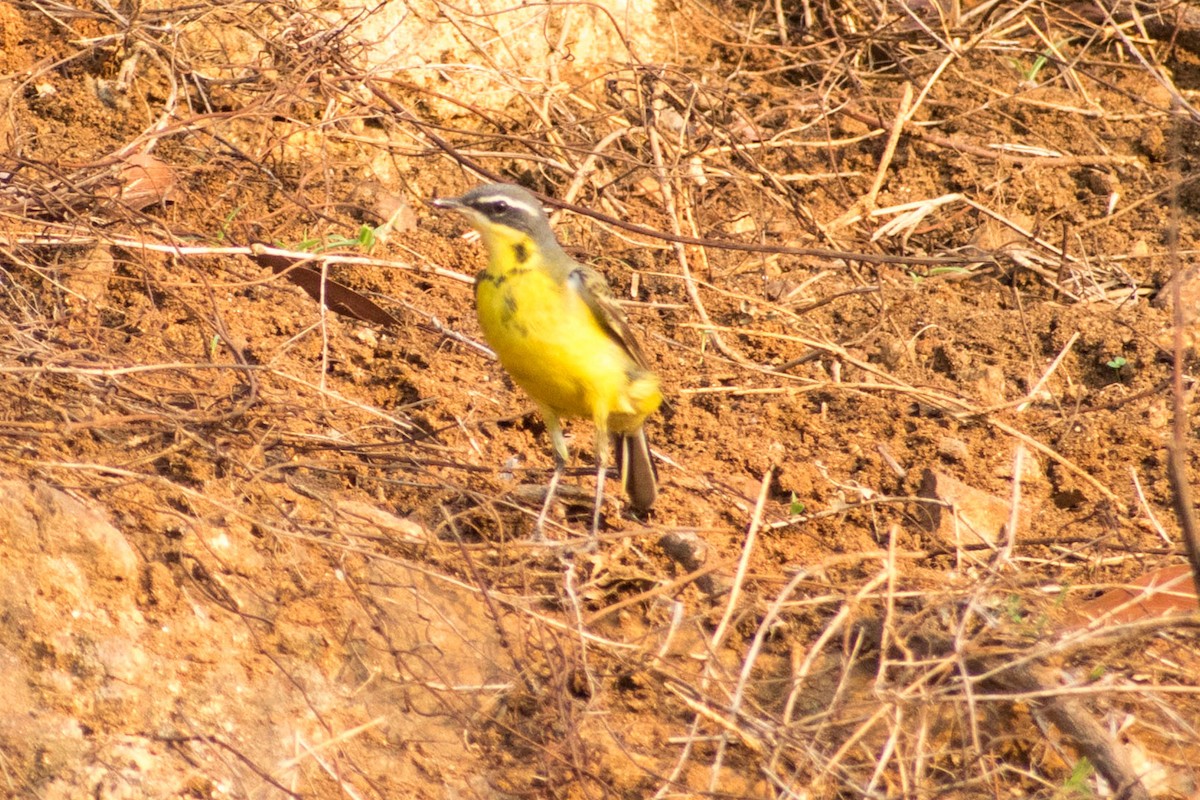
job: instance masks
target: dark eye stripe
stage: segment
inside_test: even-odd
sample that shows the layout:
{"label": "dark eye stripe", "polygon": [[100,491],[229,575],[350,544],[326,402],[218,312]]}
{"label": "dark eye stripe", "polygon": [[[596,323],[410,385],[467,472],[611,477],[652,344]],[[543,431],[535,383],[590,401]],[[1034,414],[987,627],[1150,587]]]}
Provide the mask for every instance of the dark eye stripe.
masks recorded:
{"label": "dark eye stripe", "polygon": [[538,216],[539,209],[521,201],[510,197],[493,195],[477,198],[471,204],[484,213],[501,214],[507,212],[514,211],[522,215]]}

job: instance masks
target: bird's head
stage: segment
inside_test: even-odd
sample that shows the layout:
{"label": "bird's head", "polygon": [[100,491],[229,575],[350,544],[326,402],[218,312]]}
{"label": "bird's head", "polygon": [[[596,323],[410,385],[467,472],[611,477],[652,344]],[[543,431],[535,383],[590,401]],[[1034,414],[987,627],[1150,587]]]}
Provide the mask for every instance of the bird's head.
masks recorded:
{"label": "bird's head", "polygon": [[480,233],[489,249],[498,244],[507,243],[527,237],[544,247],[557,246],[548,218],[539,201],[528,191],[517,185],[497,183],[478,186],[460,197],[434,199],[431,204],[438,208],[458,211]]}

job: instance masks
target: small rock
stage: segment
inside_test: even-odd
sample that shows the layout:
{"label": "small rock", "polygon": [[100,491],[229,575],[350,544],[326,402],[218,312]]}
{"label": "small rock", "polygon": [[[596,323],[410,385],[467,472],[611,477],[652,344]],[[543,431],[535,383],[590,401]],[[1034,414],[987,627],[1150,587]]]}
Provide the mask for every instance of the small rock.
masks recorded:
{"label": "small rock", "polygon": [[118,173],[119,186],[109,193],[117,197],[122,203],[138,210],[142,210],[155,206],[161,206],[173,200],[178,184],[178,178],[174,168],[160,159],[147,153],[134,153],[126,158]]}
{"label": "small rock", "polygon": [[[1048,482],[1040,461],[1034,453],[1026,450],[1022,459],[1020,474],[1022,485],[1044,485]],[[1012,480],[1014,474],[1012,460],[1008,460],[998,466],[993,473],[996,477]]]}
{"label": "small rock", "polygon": [[949,507],[931,503],[921,505],[927,529],[949,546],[983,543],[994,546],[1000,539],[1011,517],[1011,504],[1005,500],[970,486],[941,472],[926,469],[918,496],[946,503]]}
{"label": "small rock", "polygon": [[[690,532],[671,532],[660,537],[659,543],[666,555],[681,566],[687,572],[695,572],[703,566],[708,557],[708,546],[699,536]],[[727,589],[727,584],[710,573],[696,578],[696,586],[709,595],[721,593]]]}
{"label": "small rock", "polygon": [[992,364],[983,368],[975,380],[975,387],[982,404],[989,407],[1003,405],[1007,400],[1006,390],[1007,380],[1003,370],[999,367]]}
{"label": "small rock", "polygon": [[359,501],[343,501],[336,504],[337,512],[345,517],[350,524],[358,528],[359,535],[378,536],[394,541],[418,544],[423,544],[429,541],[429,534],[421,525],[411,520],[397,516],[380,508]]}
{"label": "small rock", "polygon": [[940,439],[938,443],[938,452],[941,457],[950,461],[965,464],[969,459],[970,454],[967,444],[960,439],[953,437],[945,436]]}
{"label": "small rock", "polygon": [[29,485],[18,481],[0,482],[0,518],[5,521],[4,539],[10,546],[28,553],[56,554],[89,566],[95,572],[116,580],[132,582],[137,576],[138,558],[122,534],[98,513],[70,495],[44,484]]}

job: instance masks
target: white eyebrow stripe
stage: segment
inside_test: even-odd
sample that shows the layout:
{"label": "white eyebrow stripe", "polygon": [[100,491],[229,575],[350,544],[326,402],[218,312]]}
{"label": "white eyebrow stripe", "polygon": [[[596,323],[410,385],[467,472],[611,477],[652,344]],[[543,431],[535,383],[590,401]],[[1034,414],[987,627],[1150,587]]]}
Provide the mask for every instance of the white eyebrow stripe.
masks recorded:
{"label": "white eyebrow stripe", "polygon": [[505,201],[510,207],[520,209],[530,214],[537,215],[545,212],[540,204],[533,206],[508,194],[498,193],[497,194],[487,195],[476,198],[473,202],[477,204],[481,204],[492,203],[499,200]]}

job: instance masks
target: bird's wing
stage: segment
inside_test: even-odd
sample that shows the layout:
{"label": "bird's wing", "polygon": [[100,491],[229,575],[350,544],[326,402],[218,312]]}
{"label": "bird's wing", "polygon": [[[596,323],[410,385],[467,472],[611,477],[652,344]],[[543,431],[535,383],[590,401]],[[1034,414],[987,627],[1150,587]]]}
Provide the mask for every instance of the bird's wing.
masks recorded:
{"label": "bird's wing", "polygon": [[568,284],[577,292],[587,305],[597,320],[611,337],[621,344],[639,366],[649,370],[648,360],[633,334],[626,316],[613,296],[611,290],[603,276],[592,268],[580,264],[568,275]]}

